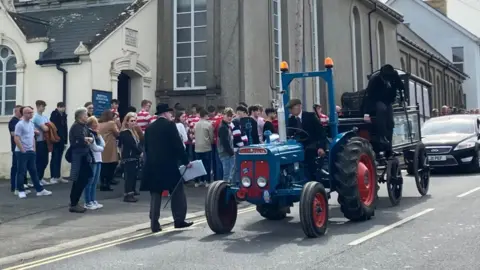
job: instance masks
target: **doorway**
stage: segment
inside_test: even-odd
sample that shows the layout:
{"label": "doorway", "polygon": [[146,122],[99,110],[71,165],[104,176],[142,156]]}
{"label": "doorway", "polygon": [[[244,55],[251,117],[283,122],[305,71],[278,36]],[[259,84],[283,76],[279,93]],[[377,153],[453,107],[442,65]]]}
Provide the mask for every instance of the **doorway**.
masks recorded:
{"label": "doorway", "polygon": [[123,72],[121,72],[118,77],[118,81],[117,96],[119,103],[118,111],[122,122],[124,117],[128,112],[128,109],[131,104],[131,80],[130,76],[129,76]]}

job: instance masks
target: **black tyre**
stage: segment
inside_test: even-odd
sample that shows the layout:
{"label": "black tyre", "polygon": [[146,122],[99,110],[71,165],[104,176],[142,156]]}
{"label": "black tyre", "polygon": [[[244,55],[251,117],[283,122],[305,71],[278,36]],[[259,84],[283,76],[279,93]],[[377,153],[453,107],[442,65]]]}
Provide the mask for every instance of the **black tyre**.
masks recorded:
{"label": "black tyre", "polygon": [[224,234],[230,232],[233,228],[236,222],[238,211],[237,207],[237,203],[233,194],[228,195],[230,196],[226,200],[227,192],[229,186],[227,182],[221,180],[219,181],[215,181],[208,187],[205,204],[205,213],[208,225],[212,231],[218,234]]}
{"label": "black tyre", "polygon": [[328,226],[329,209],[328,204],[328,197],[324,187],[321,183],[312,181],[305,184],[302,190],[299,206],[299,210],[302,229],[307,237],[311,238],[315,238],[323,235],[327,232]]}
{"label": "black tyre", "polygon": [[275,204],[265,204],[261,205],[257,205],[256,208],[257,212],[263,217],[269,220],[281,220],[285,218],[286,218],[287,212],[285,209],[279,208],[279,206]]}
{"label": "black tyre", "polygon": [[335,165],[334,183],[338,194],[338,201],[341,207],[341,210],[346,218],[353,221],[360,221],[369,220],[374,214],[378,198],[378,187],[375,159],[375,154],[369,141],[359,137],[354,137],[341,146],[336,156]]}
{"label": "black tyre", "polygon": [[399,160],[396,157],[392,159],[389,159],[387,163],[386,176],[386,182],[388,195],[392,205],[395,206],[399,204],[401,200],[402,196],[403,186],[403,179]]}
{"label": "black tyre", "polygon": [[475,173],[480,172],[480,151],[477,150],[476,154],[473,159],[471,163],[468,167],[467,170],[467,171],[471,173]]}
{"label": "black tyre", "polygon": [[426,150],[425,145],[420,141],[416,146],[413,161],[413,173],[418,192],[423,196],[427,194],[429,189],[430,171],[430,167]]}

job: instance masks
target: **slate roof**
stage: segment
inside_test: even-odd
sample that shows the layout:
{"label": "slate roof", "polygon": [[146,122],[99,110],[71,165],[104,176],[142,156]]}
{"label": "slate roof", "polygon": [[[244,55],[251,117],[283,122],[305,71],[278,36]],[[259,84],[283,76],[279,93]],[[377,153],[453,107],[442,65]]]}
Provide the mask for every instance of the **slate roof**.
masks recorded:
{"label": "slate roof", "polygon": [[27,38],[29,40],[41,37],[45,37],[49,38],[48,48],[42,53],[37,61],[37,64],[53,63],[62,61],[67,62],[71,61],[76,62],[79,58],[73,53],[81,40],[88,49],[92,49],[125,21],[132,16],[143,6],[149,1],[146,0],[138,0],[131,4],[116,4],[100,6],[92,6],[76,8],[46,10],[21,13],[9,13]]}
{"label": "slate roof", "polygon": [[451,61],[444,56],[433,47],[405,24],[399,24],[397,27],[397,36],[403,41],[415,48],[419,51],[431,56],[436,60],[442,64],[449,67],[448,69],[464,77],[465,79],[470,77],[466,74],[455,67]]}

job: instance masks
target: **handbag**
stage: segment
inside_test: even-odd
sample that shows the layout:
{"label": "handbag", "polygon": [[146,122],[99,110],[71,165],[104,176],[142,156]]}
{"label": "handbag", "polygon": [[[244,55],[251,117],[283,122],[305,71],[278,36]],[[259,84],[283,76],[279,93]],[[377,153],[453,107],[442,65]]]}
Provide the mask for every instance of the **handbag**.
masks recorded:
{"label": "handbag", "polygon": [[65,154],[65,158],[68,163],[71,163],[72,161],[72,151],[71,146],[69,147],[68,148]]}

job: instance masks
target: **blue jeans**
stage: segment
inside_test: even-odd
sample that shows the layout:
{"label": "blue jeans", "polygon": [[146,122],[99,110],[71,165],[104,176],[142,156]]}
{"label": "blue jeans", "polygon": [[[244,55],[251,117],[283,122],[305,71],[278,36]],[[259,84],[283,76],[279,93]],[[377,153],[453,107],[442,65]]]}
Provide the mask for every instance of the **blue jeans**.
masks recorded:
{"label": "blue jeans", "polygon": [[217,145],[212,145],[212,165],[214,176],[214,180],[223,180],[221,179],[224,175],[223,166],[218,154]]}
{"label": "blue jeans", "polygon": [[87,186],[85,188],[84,193],[85,203],[90,203],[96,200],[96,187],[98,182],[99,182],[101,170],[101,164],[102,163],[98,162],[91,164],[91,165],[93,176],[89,178]]}
{"label": "blue jeans", "polygon": [[50,162],[50,167],[51,177],[54,178],[60,178],[61,176],[61,165],[65,146],[63,142],[59,142],[54,144]]}
{"label": "blue jeans", "polygon": [[[14,152],[16,151],[12,152],[12,163],[10,173],[11,187],[11,191],[14,192],[17,188],[16,178],[17,176],[17,166],[18,164],[16,152]],[[27,184],[26,173],[24,179],[23,184]]]}
{"label": "blue jeans", "polygon": [[[31,177],[31,180],[37,192],[41,192],[44,188],[39,182],[39,180],[36,165],[36,153],[33,151],[27,151],[24,153],[18,151],[15,153],[17,161],[17,174],[16,179],[24,179],[26,176],[27,170]],[[24,181],[16,181],[17,189],[18,191],[23,192],[25,191],[24,186]]]}
{"label": "blue jeans", "polygon": [[[206,175],[201,177],[201,181],[206,183],[210,183],[211,181],[211,173],[212,155],[212,151],[207,151],[209,152],[200,153],[196,153],[196,155],[197,159],[201,160],[205,169],[207,174]],[[195,181],[198,183],[199,182],[198,177]]]}
{"label": "blue jeans", "polygon": [[220,157],[221,162],[223,169],[223,180],[227,181],[230,183],[232,183],[233,178],[234,174],[235,160],[235,156],[227,156],[223,157]]}

